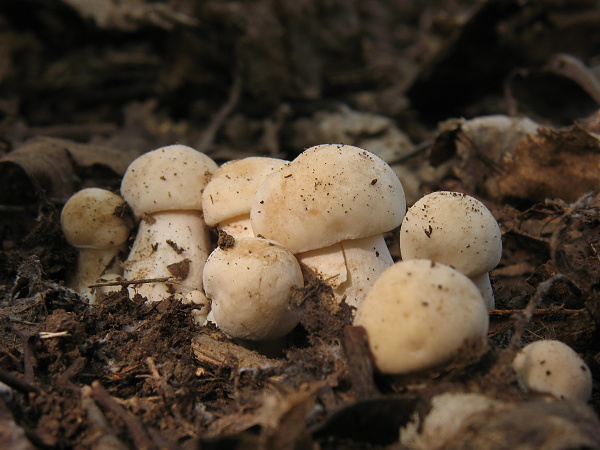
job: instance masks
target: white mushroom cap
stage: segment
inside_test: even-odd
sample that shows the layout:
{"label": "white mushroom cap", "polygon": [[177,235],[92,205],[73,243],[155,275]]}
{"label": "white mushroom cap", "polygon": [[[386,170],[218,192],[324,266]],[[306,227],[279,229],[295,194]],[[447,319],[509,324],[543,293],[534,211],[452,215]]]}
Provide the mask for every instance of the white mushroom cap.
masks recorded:
{"label": "white mushroom cap", "polygon": [[409,208],[403,221],[400,232],[400,249],[403,260],[416,259],[428,259],[451,266],[469,277],[476,277],[492,270],[500,261],[502,249],[501,232],[497,222],[489,210],[478,200],[470,196],[457,192],[439,191],[426,195]]}
{"label": "white mushroom cap", "polygon": [[234,246],[229,248],[218,248],[213,251],[206,262],[203,274],[204,288],[206,295],[212,302],[211,314],[214,320],[221,329],[232,337],[258,341],[275,339],[288,333],[298,324],[299,318],[290,311],[290,302],[295,289],[303,287],[303,275],[296,258],[286,249],[278,243],[270,240],[252,237],[244,237],[235,240]]}
{"label": "white mushroom cap", "polygon": [[473,341],[481,342],[486,339],[489,321],[486,309],[479,290],[468,277],[448,266],[427,260],[410,260],[396,263],[381,274],[357,310],[354,325],[364,327],[368,336],[369,345],[377,370],[387,374],[405,374],[425,370],[444,364],[453,358],[464,344]]}
{"label": "white mushroom cap", "polygon": [[158,211],[179,210],[202,210],[202,191],[218,167],[216,163],[208,156],[192,148],[182,145],[171,145],[148,152],[135,159],[129,166],[123,178],[121,186],[121,194],[130,206],[138,219],[145,214],[150,214]]}
{"label": "white mushroom cap", "polygon": [[65,204],[61,213],[61,227],[68,242],[75,247],[101,250],[115,248],[125,243],[130,233],[131,229],[122,218],[116,215],[119,209],[125,207],[125,201],[118,195],[106,190],[98,188],[86,188],[74,194]]}
{"label": "white mushroom cap", "polygon": [[400,224],[406,209],[404,193],[400,181],[393,171],[382,159],[367,151],[354,146],[327,144],[307,149],[283,169],[267,177],[258,190],[252,204],[251,221],[254,234],[280,242],[294,254],[328,246],[349,239],[355,239],[375,235],[393,229]]}
{"label": "white mushroom cap", "polygon": [[587,365],[573,349],[562,342],[555,340],[540,340],[526,345],[516,356],[513,362],[513,367],[520,381],[527,389],[540,394],[549,394],[556,398],[586,402],[591,398],[592,388],[592,380],[591,373]]}
{"label": "white mushroom cap", "polygon": [[262,157],[250,157],[229,161],[221,166],[213,175],[210,181],[204,190],[202,197],[203,210],[206,223],[210,226],[215,226],[219,223],[250,212],[252,200],[258,188],[267,176],[284,167],[289,162],[281,159]]}

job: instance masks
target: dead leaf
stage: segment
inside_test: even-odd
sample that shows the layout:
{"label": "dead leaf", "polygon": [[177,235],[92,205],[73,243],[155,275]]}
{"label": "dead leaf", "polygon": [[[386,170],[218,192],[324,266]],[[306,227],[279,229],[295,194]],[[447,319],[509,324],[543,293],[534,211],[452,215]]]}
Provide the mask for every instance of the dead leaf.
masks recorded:
{"label": "dead leaf", "polygon": [[123,175],[133,156],[125,152],[106,147],[79,143],[63,139],[44,137],[36,137],[27,141],[20,147],[0,159],[0,204],[29,204],[34,203],[37,197],[43,192],[50,198],[58,202],[64,202],[76,191],[80,188],[87,172],[98,168],[112,174],[115,182]]}
{"label": "dead leaf", "polygon": [[594,112],[600,104],[600,78],[596,70],[585,65],[582,60],[571,55],[565,54],[556,54],[545,66],[528,69],[516,69],[508,78],[506,83],[508,99],[512,104],[513,112],[525,113],[530,116],[560,124],[569,124],[578,118],[585,117]]}
{"label": "dead leaf", "polygon": [[157,3],[149,1],[129,0],[104,0],[100,1],[78,0],[62,0],[73,8],[85,19],[92,19],[100,28],[111,29],[117,29],[123,31],[135,31],[144,26],[149,25],[169,30],[178,25],[192,26],[196,23],[194,18],[182,12],[176,11],[170,3]]}
{"label": "dead leaf", "polygon": [[502,164],[504,173],[492,177],[486,185],[486,191],[495,199],[520,199],[536,202],[550,198],[561,199],[568,202],[574,202],[585,193],[600,190],[600,179],[598,175],[600,167],[600,140],[577,125],[558,130],[546,128],[540,128],[537,135],[530,135],[529,139],[521,140],[511,153],[504,153]]}

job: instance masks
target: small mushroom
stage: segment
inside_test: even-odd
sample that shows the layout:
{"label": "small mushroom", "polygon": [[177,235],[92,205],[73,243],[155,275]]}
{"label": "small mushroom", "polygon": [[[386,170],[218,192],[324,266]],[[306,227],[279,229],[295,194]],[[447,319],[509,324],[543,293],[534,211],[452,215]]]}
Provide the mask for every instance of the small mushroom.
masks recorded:
{"label": "small mushroom", "polygon": [[202,191],[217,167],[216,163],[203,153],[182,145],[172,145],[143,154],[131,163],[122,179],[121,192],[140,222],[135,241],[125,264],[125,277],[128,281],[161,279],[166,281],[145,282],[129,287],[132,294],[136,292],[151,301],[159,301],[173,295],[182,300],[197,303],[206,303],[202,290],[202,272],[206,258],[210,252],[210,241],[209,230],[202,217]]}
{"label": "small mushroom", "polygon": [[212,227],[216,226],[234,238],[241,237],[254,236],[250,222],[250,212],[252,200],[258,188],[267,176],[284,167],[289,162],[281,159],[262,157],[250,157],[229,161],[221,166],[213,175],[210,181],[204,190],[202,202],[206,224]]}
{"label": "small mushroom", "polygon": [[358,307],[353,325],[365,327],[369,345],[377,369],[384,374],[407,374],[434,368],[444,364],[454,358],[462,347],[470,344],[483,347],[486,341],[489,319],[481,294],[470,279],[451,267],[428,260],[414,260],[396,262],[383,272],[376,281],[364,300]]}
{"label": "small mushroom", "polygon": [[472,197],[458,192],[438,191],[424,196],[409,209],[402,223],[400,233],[400,251],[403,260],[416,259],[428,259],[451,266],[471,278],[481,291],[488,308],[493,309],[495,305],[493,293],[488,274],[500,261],[502,250],[501,232],[497,222],[489,210],[478,200]]}
{"label": "small mushroom", "polygon": [[94,301],[93,291],[89,286],[97,282],[103,275],[110,274],[118,275],[123,273],[118,254],[126,252],[126,243],[132,228],[127,221],[123,219],[126,205],[124,200],[118,195],[106,190],[98,188],[86,188],[74,194],[65,204],[61,213],[61,226],[67,242],[79,250],[77,268],[74,274],[67,283],[72,289],[88,298],[90,302]]}
{"label": "small mushroom", "polygon": [[347,303],[354,306],[358,305],[379,274],[393,263],[382,234],[400,225],[406,209],[404,194],[401,183],[393,171],[382,159],[363,149],[347,145],[326,144],[313,147],[306,150],[284,168],[266,178],[258,189],[253,201],[250,216],[254,234],[279,242],[295,254],[301,263],[305,264],[334,289],[334,293],[338,299],[345,298]]}
{"label": "small mushroom", "polygon": [[513,367],[522,386],[527,390],[544,395],[549,395],[555,398],[576,401],[586,402],[591,398],[592,390],[592,379],[590,370],[587,365],[573,349],[562,342],[555,340],[539,340],[526,345],[516,356],[513,362]]}
{"label": "small mushroom", "polygon": [[301,269],[294,255],[277,242],[255,237],[243,237],[236,239],[232,247],[219,247],[212,252],[206,262],[203,275],[206,296],[212,301],[211,315],[218,327],[226,333],[235,338],[256,341],[274,340],[287,334],[298,324],[299,318],[290,311],[290,303],[296,289],[303,287],[303,277]]}

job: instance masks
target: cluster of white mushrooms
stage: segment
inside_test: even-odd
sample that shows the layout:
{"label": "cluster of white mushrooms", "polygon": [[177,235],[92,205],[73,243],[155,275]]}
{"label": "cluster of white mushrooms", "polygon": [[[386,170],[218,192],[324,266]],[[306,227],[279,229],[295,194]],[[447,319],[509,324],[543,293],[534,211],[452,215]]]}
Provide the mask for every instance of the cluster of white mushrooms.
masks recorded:
{"label": "cluster of white mushrooms", "polygon": [[[171,297],[204,306],[196,319],[212,321],[231,337],[258,341],[277,339],[289,333],[299,322],[289,308],[294,291],[304,285],[301,263],[330,285],[336,299],[356,307],[354,324],[366,329],[375,366],[383,373],[398,374],[421,372],[447,363],[468,343],[485,343],[488,329],[488,309],[495,306],[488,273],[499,263],[502,249],[500,227],[488,209],[477,199],[455,192],[437,192],[424,196],[407,211],[401,181],[382,159],[363,149],[346,145],[319,145],[306,150],[291,162],[259,156],[232,161],[219,167],[207,156],[187,146],[173,145],[148,152],[131,163],[122,180],[121,196],[99,189],[86,189],[75,194],[65,205],[61,219],[67,242],[80,249],[78,267],[69,285],[94,303],[97,294],[88,287],[100,280],[125,279],[131,295],[139,294],[152,302]],[[553,344],[552,351],[542,349],[541,341],[536,348],[526,347],[513,364],[525,388],[546,395],[587,400],[592,389],[589,368],[568,346]],[[401,261],[394,263],[382,234],[400,226]],[[127,203],[138,222],[136,237],[127,255],[126,242],[131,229],[117,213]],[[233,237],[233,245],[211,248],[210,226]]]}

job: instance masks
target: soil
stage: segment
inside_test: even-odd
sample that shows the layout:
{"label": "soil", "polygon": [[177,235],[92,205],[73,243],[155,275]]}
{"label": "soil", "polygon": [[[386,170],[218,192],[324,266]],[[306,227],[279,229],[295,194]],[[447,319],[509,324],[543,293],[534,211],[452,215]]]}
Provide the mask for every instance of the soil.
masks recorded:
{"label": "soil", "polygon": [[[411,448],[398,434],[416,414],[426,415],[436,394],[452,392],[480,393],[509,405],[496,415],[473,421],[445,444],[447,448],[599,448],[600,378],[600,147],[599,6],[594,2],[467,0],[354,2],[307,0],[291,3],[260,0],[249,2],[30,0],[4,0],[0,5],[0,377],[0,448],[181,448]],[[467,343],[449,365],[403,377],[379,374],[373,367],[364,330],[352,326],[352,307],[337,304],[329,287],[307,271],[305,287],[294,294],[293,308],[301,323],[283,342],[261,345],[233,340],[211,324],[200,327],[193,321],[193,307],[171,299],[149,304],[123,287],[107,294],[94,306],[65,286],[77,260],[77,251],[66,242],[60,227],[60,208],[80,188],[95,186],[117,191],[126,166],[141,153],[172,143],[191,145],[219,162],[255,155],[293,159],[305,148],[328,141],[359,145],[380,155],[395,169],[404,184],[409,205],[428,192],[444,189],[467,193],[483,200],[501,225],[504,256],[491,275],[497,308],[491,311],[487,346]],[[545,402],[520,387],[510,364],[521,345],[540,339],[559,339],[574,348],[588,365],[595,381],[588,406],[563,401]],[[385,234],[393,258],[399,261],[398,228]],[[214,233],[213,244],[227,245],[228,237]],[[568,427],[570,441],[558,433]]]}

